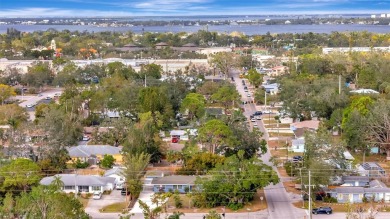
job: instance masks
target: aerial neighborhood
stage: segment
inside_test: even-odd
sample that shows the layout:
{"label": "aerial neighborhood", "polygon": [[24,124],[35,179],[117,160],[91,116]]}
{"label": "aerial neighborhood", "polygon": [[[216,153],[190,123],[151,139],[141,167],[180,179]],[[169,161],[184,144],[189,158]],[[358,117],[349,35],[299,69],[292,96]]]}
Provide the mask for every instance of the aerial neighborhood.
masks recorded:
{"label": "aerial neighborhood", "polygon": [[341,33],[343,32],[247,35],[239,32],[223,33],[206,30],[191,33],[119,32],[84,32],[52,29],[38,32],[24,32],[9,27],[0,37],[0,218],[213,218],[310,218],[317,214],[329,214],[329,218],[390,218],[390,115],[390,50],[373,48],[390,48],[390,35],[365,32]]}

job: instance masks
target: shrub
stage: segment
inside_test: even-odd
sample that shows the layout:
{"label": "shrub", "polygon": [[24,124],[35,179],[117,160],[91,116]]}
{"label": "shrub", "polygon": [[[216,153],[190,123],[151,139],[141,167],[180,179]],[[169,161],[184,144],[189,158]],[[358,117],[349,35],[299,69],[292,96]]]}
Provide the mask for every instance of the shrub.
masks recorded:
{"label": "shrub", "polygon": [[111,155],[106,155],[108,154],[104,155],[103,160],[101,162],[101,166],[104,168],[112,168],[113,164],[114,166],[115,158]]}
{"label": "shrub", "polygon": [[178,192],[175,192],[174,197],[173,195],[175,207],[178,208],[182,208],[183,206],[183,204]]}
{"label": "shrub", "polygon": [[78,158],[74,164],[74,167],[78,169],[83,169],[88,167],[89,165],[89,163],[87,162],[81,162]]}
{"label": "shrub", "polygon": [[331,203],[337,203],[337,199],[333,197],[325,197],[324,200],[324,202]]}

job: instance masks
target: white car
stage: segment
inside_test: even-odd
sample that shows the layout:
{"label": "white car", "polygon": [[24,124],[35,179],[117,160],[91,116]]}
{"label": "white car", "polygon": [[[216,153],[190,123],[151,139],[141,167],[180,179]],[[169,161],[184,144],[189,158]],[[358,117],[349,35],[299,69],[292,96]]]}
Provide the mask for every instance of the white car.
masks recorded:
{"label": "white car", "polygon": [[247,97],[251,97],[251,93],[250,95],[248,92]]}
{"label": "white car", "polygon": [[84,141],[89,141],[90,140],[89,136],[85,135],[84,135],[82,139]]}
{"label": "white car", "polygon": [[94,192],[93,195],[93,199],[95,200],[97,200],[101,199],[102,195],[102,193],[100,192]]}
{"label": "white car", "polygon": [[257,127],[258,126],[257,123],[253,123],[253,127]]}
{"label": "white car", "polygon": [[261,116],[255,116],[256,121],[257,120],[261,120]]}
{"label": "white car", "polygon": [[256,122],[256,120],[257,119],[253,118],[252,117],[251,122]]}
{"label": "white car", "polygon": [[32,108],[34,106],[31,104],[26,105],[27,108]]}

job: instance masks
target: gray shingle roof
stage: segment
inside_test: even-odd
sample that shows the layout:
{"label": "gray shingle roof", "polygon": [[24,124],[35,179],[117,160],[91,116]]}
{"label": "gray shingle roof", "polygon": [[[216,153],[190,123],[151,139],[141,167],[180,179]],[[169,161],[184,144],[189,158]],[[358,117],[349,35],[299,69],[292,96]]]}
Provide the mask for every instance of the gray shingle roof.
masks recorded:
{"label": "gray shingle roof", "polygon": [[109,170],[107,170],[104,174],[104,176],[109,176],[113,174],[116,174],[122,176],[124,174],[123,170],[124,172],[123,168],[113,168]]}
{"label": "gray shingle roof", "polygon": [[92,155],[104,155],[106,154],[111,155],[120,154],[121,150],[121,148],[107,145],[79,145],[79,146],[67,148],[67,149],[69,153],[70,157],[89,157]]}
{"label": "gray shingle roof", "polygon": [[49,185],[53,181],[55,176],[58,176],[64,184],[64,186],[104,186],[108,184],[106,183],[113,183],[115,182],[115,178],[111,177],[104,177],[92,175],[85,175],[65,174],[56,174],[58,175],[43,178],[40,182],[40,184],[45,185]]}
{"label": "gray shingle roof", "polygon": [[339,188],[335,188],[334,191],[336,191],[338,193],[364,193],[364,188],[362,187],[337,187]]}
{"label": "gray shingle roof", "polygon": [[342,179],[344,181],[360,181],[369,182],[369,177],[367,176],[343,176]]}
{"label": "gray shingle roof", "polygon": [[193,185],[195,184],[196,176],[190,176],[178,175],[174,175],[172,176],[168,176],[156,178],[153,179],[151,184],[156,185]]}

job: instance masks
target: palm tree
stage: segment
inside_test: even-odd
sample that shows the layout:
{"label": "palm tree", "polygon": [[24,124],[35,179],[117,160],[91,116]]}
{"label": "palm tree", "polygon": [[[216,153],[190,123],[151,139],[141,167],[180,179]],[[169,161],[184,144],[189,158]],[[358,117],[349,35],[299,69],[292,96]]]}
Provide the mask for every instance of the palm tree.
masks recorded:
{"label": "palm tree", "polygon": [[180,219],[180,216],[184,216],[185,214],[182,212],[172,212],[174,213],[167,218],[170,219]]}

